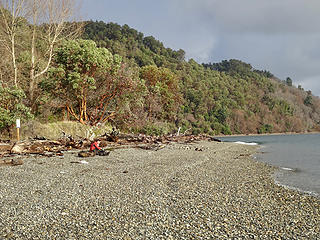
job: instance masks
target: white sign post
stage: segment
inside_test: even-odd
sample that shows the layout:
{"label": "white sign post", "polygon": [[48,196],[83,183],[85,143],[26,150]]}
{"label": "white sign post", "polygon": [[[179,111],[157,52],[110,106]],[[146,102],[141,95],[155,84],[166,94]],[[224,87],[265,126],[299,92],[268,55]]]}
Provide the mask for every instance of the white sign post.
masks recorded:
{"label": "white sign post", "polygon": [[20,119],[16,119],[16,123],[17,135],[17,140],[20,141],[20,130],[19,132],[20,128]]}

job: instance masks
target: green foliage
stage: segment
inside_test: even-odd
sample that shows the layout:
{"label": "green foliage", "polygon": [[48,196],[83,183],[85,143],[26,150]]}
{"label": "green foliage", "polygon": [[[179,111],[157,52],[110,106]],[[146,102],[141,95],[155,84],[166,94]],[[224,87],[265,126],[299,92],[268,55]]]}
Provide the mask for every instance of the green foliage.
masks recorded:
{"label": "green foliage", "polygon": [[32,119],[34,117],[32,116],[30,108],[26,107],[22,102],[25,97],[25,93],[21,89],[13,87],[14,88],[3,88],[0,84],[0,131],[4,130],[5,129],[9,131],[9,129],[15,122],[17,118],[24,120]]}
{"label": "green foliage", "polygon": [[258,133],[261,134],[268,133],[272,133],[273,130],[273,126],[270,124],[264,124],[258,129]]}
{"label": "green foliage", "polygon": [[169,48],[165,48],[163,44],[152,36],[144,37],[143,33],[131,28],[127,25],[121,26],[115,23],[109,23],[88,21],[86,23],[83,38],[93,40],[97,43],[99,47],[106,47],[114,54],[118,54],[125,58],[134,60],[140,67],[155,64],[159,67],[162,66],[171,66],[183,61],[185,57],[185,52],[181,49],[175,51]]}
{"label": "green foliage", "polygon": [[225,72],[232,74],[232,75],[237,74],[246,74],[249,72],[253,71],[253,69],[251,65],[247,63],[234,59],[232,59],[228,61],[227,60],[223,60],[223,61],[219,63],[215,63],[203,64],[204,66],[216,71]]}
{"label": "green foliage", "polygon": [[[96,81],[96,77],[100,74],[108,72],[112,74],[118,71],[120,67],[121,58],[117,55],[112,55],[106,48],[97,48],[95,42],[88,40],[74,40],[66,41],[61,47],[56,50],[54,61],[54,67],[51,68],[49,72],[49,78],[44,80],[41,87],[54,96],[63,100],[71,115],[81,122],[88,121],[87,110],[87,99],[89,91],[97,89]],[[79,110],[75,110],[76,106]]]}
{"label": "green foliage", "polygon": [[141,129],[137,129],[138,131],[139,132],[147,135],[158,136],[166,135],[172,133],[173,130],[175,129],[172,123],[167,123],[165,122],[161,123],[157,122],[159,123],[152,123],[148,124],[142,128]]}
{"label": "green foliage", "polygon": [[56,67],[51,69],[60,72],[59,76],[64,78],[71,84],[73,89],[77,89],[82,84],[94,85],[94,77],[97,73],[102,71],[106,71],[111,68],[114,59],[119,65],[121,59],[117,56],[113,56],[107,49],[103,48],[97,48],[95,42],[87,40],[79,40],[75,40],[67,41],[59,48],[56,51],[55,59]]}
{"label": "green foliage", "polygon": [[276,104],[278,108],[279,113],[284,116],[287,115],[288,115],[292,116],[294,111],[294,110],[290,105],[290,104],[283,100],[278,100],[276,103]]}
{"label": "green foliage", "polygon": [[[292,86],[292,80],[280,81],[269,72],[255,69],[249,64],[235,59],[227,60],[217,63],[200,64],[192,59],[185,61],[185,53],[181,48],[177,51],[165,47],[163,43],[151,36],[146,36],[127,25],[88,21],[85,27],[82,39],[64,42],[56,49],[52,67],[48,75],[41,83],[42,92],[39,91],[38,103],[42,103],[38,108],[41,119],[52,121],[60,119],[76,119],[84,123],[94,125],[108,120],[125,130],[142,132],[147,134],[158,135],[173,132],[180,128],[180,133],[208,134],[259,133],[290,131],[303,131],[318,123],[320,118],[320,113],[317,109],[320,104],[317,98],[313,98],[311,92],[306,94],[300,86],[296,89]],[[18,79],[26,79],[30,68],[25,64],[30,58],[31,53],[21,50],[17,62],[27,75]],[[5,73],[5,64],[2,64],[0,70]],[[28,83],[24,82],[24,88],[28,89]],[[39,41],[39,47],[43,44]]]}
{"label": "green foliage", "polygon": [[[140,75],[146,90],[143,94],[144,116],[146,122],[175,120],[177,127],[182,127],[184,131],[192,126],[194,132],[217,133],[229,134],[233,132],[241,132],[242,127],[231,119],[231,113],[237,109],[242,109],[246,112],[245,119],[253,119],[258,120],[268,114],[263,111],[263,106],[267,105],[270,111],[284,116],[294,110],[274,98],[266,99],[261,106],[260,99],[275,92],[275,85],[268,79],[274,77],[270,72],[253,69],[251,65],[235,59],[227,60],[220,63],[199,64],[192,59],[187,62],[183,61],[185,54],[184,50],[173,51],[151,36],[146,37],[131,29],[126,25],[122,26],[112,23],[88,22],[86,28],[84,36],[94,40],[102,46],[108,46],[112,53],[118,53],[133,66],[141,66]],[[166,82],[164,75],[172,76],[173,72],[179,83],[173,92]],[[173,98],[180,94],[180,100]],[[258,121],[253,124],[259,125]],[[192,116],[189,120],[187,116]]]}
{"label": "green foliage", "polygon": [[232,132],[229,126],[224,126],[222,130],[222,133],[226,135],[231,135],[232,133]]}
{"label": "green foliage", "polygon": [[312,96],[311,95],[307,95],[307,96],[304,100],[304,104],[307,106],[312,106]]}
{"label": "green foliage", "polygon": [[141,67],[140,74],[140,78],[144,80],[146,87],[148,91],[145,104],[146,112],[148,112],[148,117],[160,120],[175,120],[181,101],[181,95],[179,94],[178,77],[170,70],[166,68],[159,68],[153,65]]}
{"label": "green foliage", "polygon": [[292,80],[289,76],[288,78],[287,76],[286,81],[287,86],[290,86],[291,88],[292,84]]}
{"label": "green foliage", "polygon": [[276,101],[274,99],[267,95],[264,95],[262,99],[262,102],[267,105],[270,111],[272,111],[276,105]]}
{"label": "green foliage", "polygon": [[266,70],[260,70],[254,69],[254,72],[258,73],[258,74],[267,78],[273,78],[274,76],[272,73]]}
{"label": "green foliage", "polygon": [[60,102],[60,106],[66,108],[68,115],[82,123],[94,125],[116,118],[123,117],[119,122],[130,122],[129,116],[133,116],[131,101],[132,103],[135,96],[137,99],[140,93],[132,94],[136,90],[143,92],[143,88],[141,83],[138,78],[138,71],[134,68],[130,68],[124,63],[119,55],[112,55],[106,48],[98,48],[94,42],[89,40],[75,40],[66,42],[56,51],[54,62],[54,67],[50,69],[48,78],[42,82],[42,88],[46,90],[51,97],[54,97],[56,102]]}
{"label": "green foliage", "polygon": [[216,110],[214,115],[216,119],[217,119],[219,123],[225,123],[227,119],[229,114],[228,113],[228,109],[225,107],[220,107],[217,109]]}

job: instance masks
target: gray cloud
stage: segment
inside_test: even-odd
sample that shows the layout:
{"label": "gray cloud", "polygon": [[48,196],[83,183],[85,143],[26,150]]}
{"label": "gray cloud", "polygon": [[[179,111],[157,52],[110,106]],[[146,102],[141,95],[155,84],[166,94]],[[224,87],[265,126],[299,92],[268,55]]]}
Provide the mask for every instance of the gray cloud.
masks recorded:
{"label": "gray cloud", "polygon": [[[320,32],[320,27],[319,23],[320,17],[319,13],[320,9],[320,1],[316,0],[310,0],[306,1],[298,0],[270,0],[266,1],[252,0],[197,0],[187,0],[181,5],[185,10],[187,12],[192,12],[197,15],[200,15],[210,22],[214,21],[219,27],[221,31],[237,32],[246,33],[250,32],[267,34],[266,33],[272,34],[277,33],[281,34],[292,33],[309,33]],[[176,4],[178,2],[182,3],[182,0],[176,0]]]}

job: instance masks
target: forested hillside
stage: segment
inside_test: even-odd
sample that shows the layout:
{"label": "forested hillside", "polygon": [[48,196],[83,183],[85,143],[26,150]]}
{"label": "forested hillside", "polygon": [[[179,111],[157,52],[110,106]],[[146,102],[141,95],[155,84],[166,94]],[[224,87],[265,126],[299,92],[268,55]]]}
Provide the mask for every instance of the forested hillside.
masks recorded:
{"label": "forested hillside", "polygon": [[[223,134],[239,133],[300,132],[319,129],[320,119],[320,99],[311,95],[310,91],[306,92],[300,87],[292,86],[292,81],[289,77],[284,81],[279,80],[268,71],[255,69],[249,64],[236,59],[226,60],[219,63],[210,63],[200,64],[191,59],[186,61],[184,57],[185,53],[182,49],[177,51],[167,48],[159,41],[150,36],[144,37],[144,35],[126,25],[122,26],[114,23],[88,22],[85,27],[84,38],[93,40],[101,47],[106,47],[114,54],[119,54],[132,66],[140,68],[152,65],[158,68],[166,68],[177,76],[179,83],[179,93],[182,98],[178,111],[172,115],[175,119],[174,127],[180,127],[184,130],[191,129],[193,133],[203,132],[212,134],[225,133]],[[154,119],[148,123],[157,121],[169,121],[165,119]]]}
{"label": "forested hillside", "polygon": [[[197,63],[194,59],[185,60],[185,51],[167,48],[158,40],[151,36],[146,36],[127,25],[121,26],[115,23],[94,22],[66,23],[59,36],[60,40],[52,44],[39,36],[35,41],[30,37],[35,30],[42,36],[50,29],[48,25],[34,25],[25,19],[19,19],[19,30],[16,38],[17,46],[15,50],[16,58],[13,62],[12,51],[6,51],[5,47],[0,48],[1,55],[0,64],[0,131],[9,130],[17,117],[27,120],[32,118],[42,122],[49,122],[65,120],[73,120],[93,126],[109,123],[124,131],[161,135],[180,131],[180,133],[233,134],[320,131],[320,99],[302,88],[293,86],[290,77],[283,81],[278,79],[268,71],[255,69],[249,64],[236,59],[226,60],[219,63]],[[2,11],[2,20],[11,14]],[[2,37],[6,32],[2,23]],[[76,30],[84,25],[82,32]],[[34,62],[32,53],[38,61]]]}

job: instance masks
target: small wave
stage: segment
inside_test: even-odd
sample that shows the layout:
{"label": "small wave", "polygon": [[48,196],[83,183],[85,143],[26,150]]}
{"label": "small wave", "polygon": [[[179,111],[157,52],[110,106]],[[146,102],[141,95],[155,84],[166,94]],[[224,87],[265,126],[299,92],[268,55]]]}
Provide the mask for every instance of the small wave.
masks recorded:
{"label": "small wave", "polygon": [[280,167],[280,169],[284,171],[295,172],[301,172],[301,169],[295,168],[284,167]]}
{"label": "small wave", "polygon": [[287,189],[293,190],[299,192],[312,196],[316,197],[320,197],[320,194],[318,193],[317,192],[304,190],[298,187],[290,186],[286,184],[284,184],[277,180],[274,180],[275,184],[284,188]]}
{"label": "small wave", "polygon": [[238,144],[249,145],[258,145],[258,143],[250,142],[250,143],[238,141],[234,143]]}
{"label": "small wave", "polygon": [[291,168],[285,167],[281,167],[282,170],[289,171],[294,171],[296,170]]}

